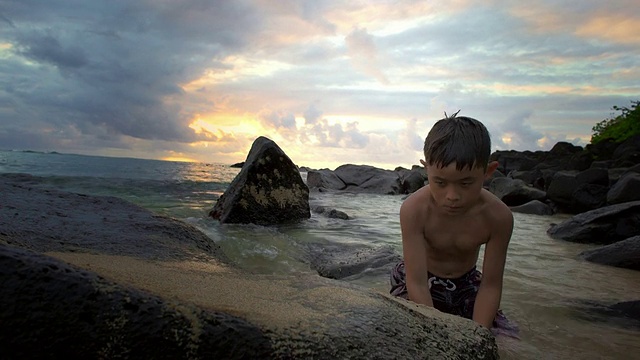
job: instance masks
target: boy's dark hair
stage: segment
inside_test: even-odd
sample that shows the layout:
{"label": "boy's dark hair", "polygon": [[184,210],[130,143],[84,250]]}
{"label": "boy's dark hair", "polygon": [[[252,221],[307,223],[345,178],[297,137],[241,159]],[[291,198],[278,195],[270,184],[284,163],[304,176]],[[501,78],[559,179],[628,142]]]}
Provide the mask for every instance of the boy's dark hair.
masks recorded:
{"label": "boy's dark hair", "polygon": [[486,170],[489,160],[491,149],[490,135],[485,126],[479,121],[475,119],[467,117],[457,117],[459,111],[448,117],[445,112],[445,118],[436,122],[425,139],[424,148],[425,162],[430,165],[436,165],[440,167],[445,167],[454,162],[456,163],[456,169],[461,170],[465,168],[481,167]]}

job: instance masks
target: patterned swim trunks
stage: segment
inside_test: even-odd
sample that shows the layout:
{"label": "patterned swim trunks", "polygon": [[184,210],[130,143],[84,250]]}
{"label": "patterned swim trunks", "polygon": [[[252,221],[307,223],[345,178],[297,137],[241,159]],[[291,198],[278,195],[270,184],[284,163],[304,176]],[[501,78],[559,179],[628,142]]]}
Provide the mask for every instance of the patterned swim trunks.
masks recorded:
{"label": "patterned swim trunks", "polygon": [[[453,279],[441,278],[428,272],[428,279],[430,292],[433,302],[435,308],[443,312],[463,317],[468,319],[472,319],[476,296],[481,282],[482,276],[481,272],[474,266],[471,270],[459,278]],[[402,261],[393,267],[390,278],[391,284],[391,294],[408,300],[408,293],[406,285],[406,276],[404,262]],[[502,334],[513,337],[518,337],[518,330],[515,324],[510,323],[501,310],[498,310],[493,323],[492,331],[495,335]]]}

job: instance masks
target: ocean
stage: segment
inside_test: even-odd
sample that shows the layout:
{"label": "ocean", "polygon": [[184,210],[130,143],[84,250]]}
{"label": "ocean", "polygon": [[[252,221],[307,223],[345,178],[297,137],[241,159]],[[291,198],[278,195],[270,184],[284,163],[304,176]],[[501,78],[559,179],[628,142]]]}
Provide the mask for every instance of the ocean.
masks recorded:
{"label": "ocean", "polygon": [[[258,273],[294,274],[314,272],[304,260],[309,244],[321,245],[344,244],[375,247],[390,246],[401,255],[401,241],[398,214],[404,196],[311,192],[310,205],[323,205],[343,211],[353,218],[349,220],[332,219],[313,213],[308,221],[292,225],[268,227],[252,225],[222,225],[206,215],[239,171],[227,164],[207,163],[193,163],[19,151],[0,151],[0,173],[25,173],[41,177],[45,186],[84,194],[117,196],[155,212],[173,217],[191,224],[203,231],[241,267]],[[640,300],[640,272],[594,264],[579,259],[578,253],[596,246],[553,240],[545,234],[549,226],[567,219],[568,215],[541,216],[516,214],[514,231],[507,258],[501,307],[509,319],[519,326],[521,340],[497,337],[501,358],[509,359],[640,359],[640,327],[636,321],[601,316],[594,309],[621,301]],[[344,280],[382,292],[388,292],[388,274],[384,271],[366,272]]]}

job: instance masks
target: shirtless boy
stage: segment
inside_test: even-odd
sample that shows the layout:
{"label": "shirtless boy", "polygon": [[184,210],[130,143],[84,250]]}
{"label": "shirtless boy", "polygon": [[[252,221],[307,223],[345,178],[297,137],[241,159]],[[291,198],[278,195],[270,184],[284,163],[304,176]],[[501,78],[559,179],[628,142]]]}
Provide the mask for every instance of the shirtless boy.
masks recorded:
{"label": "shirtless boy", "polygon": [[[498,162],[489,162],[491,148],[489,133],[483,124],[474,119],[466,117],[456,117],[457,113],[452,116],[438,121],[430,131],[425,141],[424,150],[425,160],[421,162],[425,168],[429,183],[408,197],[401,206],[400,215],[404,261],[395,266],[391,275],[392,294],[446,312],[472,319],[489,330],[504,318],[499,309],[503,283],[503,275],[508,246],[513,228],[513,217],[509,208],[499,199],[483,188],[483,182],[491,176],[498,166]],[[483,275],[476,268],[480,247],[484,244]]]}

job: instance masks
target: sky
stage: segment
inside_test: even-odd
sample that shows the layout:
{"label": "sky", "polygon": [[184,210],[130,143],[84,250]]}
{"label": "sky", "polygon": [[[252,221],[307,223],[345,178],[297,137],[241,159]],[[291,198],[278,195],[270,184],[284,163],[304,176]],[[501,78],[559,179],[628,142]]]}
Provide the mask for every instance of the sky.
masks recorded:
{"label": "sky", "polygon": [[366,1],[309,0],[0,0],[0,149],[27,150],[229,164],[244,161],[253,142],[259,135],[273,139],[298,166],[333,169],[342,164],[365,164],[389,169],[419,164],[426,135],[436,121],[454,112],[481,120],[491,133],[493,150],[548,150],[557,142],[566,141],[583,146],[589,143],[593,125],[616,114],[612,106],[629,106],[640,97],[640,16],[636,0],[539,0]]}

